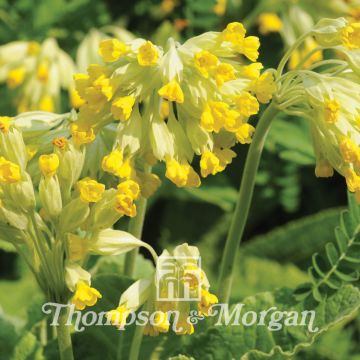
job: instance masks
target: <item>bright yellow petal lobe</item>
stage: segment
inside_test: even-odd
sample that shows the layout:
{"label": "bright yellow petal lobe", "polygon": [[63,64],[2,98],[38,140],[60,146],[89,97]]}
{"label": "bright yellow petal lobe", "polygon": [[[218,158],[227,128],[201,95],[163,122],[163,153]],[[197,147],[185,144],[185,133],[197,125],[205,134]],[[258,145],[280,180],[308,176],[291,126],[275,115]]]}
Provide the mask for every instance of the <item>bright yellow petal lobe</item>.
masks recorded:
{"label": "bright yellow petal lobe", "polygon": [[135,103],[135,97],[130,95],[130,96],[119,97],[112,102],[111,111],[113,115],[115,120],[125,121],[129,119],[132,112],[133,107]]}
{"label": "bright yellow petal lobe", "polygon": [[55,175],[60,163],[58,155],[53,153],[53,154],[46,155],[41,155],[39,159],[39,167],[44,177],[50,177]]}
{"label": "bright yellow petal lobe", "polygon": [[91,287],[81,280],[77,285],[75,293],[71,301],[75,306],[76,310],[81,310],[85,309],[86,306],[91,306],[95,305],[98,299],[102,298],[102,296],[99,291],[94,288]]}
{"label": "bright yellow petal lobe", "polygon": [[127,46],[122,42],[116,39],[107,39],[101,41],[99,47],[99,53],[105,62],[113,62],[117,60],[127,52]]}
{"label": "bright yellow petal lobe", "polygon": [[103,158],[102,165],[102,169],[106,172],[113,173],[111,174],[117,175],[120,168],[123,162],[123,156],[122,152],[116,149],[115,149],[108,155]]}
{"label": "bright yellow petal lobe", "polygon": [[120,329],[124,328],[126,321],[127,318],[130,313],[130,310],[125,307],[127,306],[121,305],[115,309],[108,312],[107,312],[106,316],[107,318],[111,323],[113,325]]}
{"label": "bright yellow petal lobe", "polygon": [[80,195],[80,199],[84,202],[93,203],[100,201],[102,197],[105,190],[105,185],[97,182],[98,181],[88,178],[86,178],[81,180],[77,183]]}
{"label": "bright yellow petal lobe", "polygon": [[242,125],[241,125],[237,131],[235,135],[236,135],[236,137],[241,144],[247,144],[251,143],[252,139],[252,136],[255,131],[255,128],[251,125],[246,123]]}
{"label": "bright yellow petal lobe", "polygon": [[197,52],[194,57],[194,65],[197,70],[205,77],[207,78],[209,76],[209,72],[215,69],[215,68],[218,63],[218,58],[206,50],[202,50],[204,51]]}
{"label": "bright yellow petal lobe", "polygon": [[245,92],[235,98],[234,101],[239,113],[243,116],[246,117],[250,117],[250,116],[258,113],[259,109],[259,104],[256,98],[249,93]]}
{"label": "bright yellow petal lobe", "polygon": [[201,300],[199,304],[198,305],[198,309],[200,314],[205,316],[209,316],[211,313],[211,308],[213,305],[218,303],[218,299],[215,295],[210,293],[209,291],[202,289],[201,292]]}
{"label": "bright yellow petal lobe", "polygon": [[159,56],[157,48],[150,42],[152,41],[146,41],[146,43],[141,46],[139,48],[137,57],[139,65],[144,66],[152,66],[156,64]]}
{"label": "bright yellow petal lobe", "polygon": [[88,144],[94,141],[96,136],[95,135],[93,128],[87,128],[76,123],[71,124],[71,131],[73,140],[75,144],[80,145],[84,144]]}
{"label": "bright yellow petal lobe", "polygon": [[2,157],[0,157],[0,183],[10,184],[19,182],[21,180],[21,176],[20,167],[16,164],[9,161]]}
{"label": "bright yellow petal lobe", "polygon": [[167,84],[160,88],[158,92],[159,96],[160,96],[169,101],[174,101],[180,104],[184,102],[184,95],[182,90],[179,84],[174,80],[172,80]]}
{"label": "bright yellow petal lobe", "polygon": [[140,195],[140,187],[138,183],[132,180],[126,180],[117,185],[117,189],[119,194],[124,194],[130,197],[134,200],[138,199],[138,198]]}
{"label": "bright yellow petal lobe", "polygon": [[122,215],[125,215],[131,217],[135,217],[136,215],[136,206],[133,202],[133,197],[126,194],[117,194],[115,198],[115,210]]}
{"label": "bright yellow petal lobe", "polygon": [[216,68],[215,73],[215,79],[218,86],[222,86],[225,82],[236,79],[234,67],[232,65],[224,63],[220,63]]}
{"label": "bright yellow petal lobe", "polygon": [[51,96],[49,95],[44,95],[41,99],[39,105],[39,110],[44,111],[50,112],[54,112],[55,108],[55,105],[53,100]]}

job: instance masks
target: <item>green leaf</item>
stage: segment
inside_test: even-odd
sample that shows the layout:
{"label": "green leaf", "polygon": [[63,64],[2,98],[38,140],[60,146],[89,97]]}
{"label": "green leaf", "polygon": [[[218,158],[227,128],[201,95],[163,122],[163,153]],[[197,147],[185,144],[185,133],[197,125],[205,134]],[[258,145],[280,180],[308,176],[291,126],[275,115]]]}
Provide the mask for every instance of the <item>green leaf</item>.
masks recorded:
{"label": "green leaf", "polygon": [[26,332],[20,339],[16,345],[14,351],[13,360],[44,360],[43,351],[42,347],[35,336],[30,332]]}
{"label": "green leaf", "polygon": [[0,340],[1,358],[6,359],[10,359],[17,340],[17,334],[15,328],[15,326],[8,320],[5,317],[2,313],[1,308],[0,309]]}
{"label": "green leaf", "polygon": [[290,222],[284,226],[278,227],[266,234],[255,237],[244,244],[241,249],[242,253],[273,259],[282,262],[284,261],[299,264],[308,261],[312,254],[319,251],[334,237],[333,230],[337,225],[339,216],[341,210],[336,208],[322,211],[314,215],[308,216],[301,219]]}
{"label": "green leaf", "polygon": [[296,311],[300,313],[305,310],[314,310],[316,314],[313,329],[319,327],[319,332],[309,332],[307,326],[284,326],[278,331],[270,331],[268,327],[271,313],[265,319],[265,326],[258,325],[246,326],[242,325],[228,326],[215,326],[211,328],[204,334],[199,334],[191,337],[189,342],[185,347],[177,349],[174,353],[192,356],[196,359],[229,360],[233,359],[250,360],[275,359],[293,358],[294,354],[301,349],[311,346],[319,335],[325,332],[335,325],[348,320],[358,309],[360,305],[360,291],[350,285],[346,285],[321,303],[296,302],[290,289],[281,289],[274,292],[268,292],[249,297],[241,302],[245,304],[240,313],[244,314],[248,311],[255,311],[259,317],[260,311],[275,307],[280,311]]}

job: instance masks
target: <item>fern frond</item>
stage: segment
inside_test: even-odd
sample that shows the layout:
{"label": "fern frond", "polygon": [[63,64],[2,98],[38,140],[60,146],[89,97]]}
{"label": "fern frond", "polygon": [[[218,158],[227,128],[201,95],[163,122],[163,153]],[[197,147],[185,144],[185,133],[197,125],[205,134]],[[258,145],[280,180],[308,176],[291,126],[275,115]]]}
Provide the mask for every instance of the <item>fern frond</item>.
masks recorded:
{"label": "fern frond", "polygon": [[349,208],[341,213],[339,226],[335,230],[336,244],[332,243],[327,243],[324,250],[324,255],[314,254],[312,258],[312,265],[308,270],[311,283],[303,285],[295,291],[296,297],[300,300],[312,295],[315,300],[320,302],[330,293],[337,290],[344,284],[353,282],[358,280],[360,276],[360,207],[357,203],[353,195],[349,193],[348,198]]}

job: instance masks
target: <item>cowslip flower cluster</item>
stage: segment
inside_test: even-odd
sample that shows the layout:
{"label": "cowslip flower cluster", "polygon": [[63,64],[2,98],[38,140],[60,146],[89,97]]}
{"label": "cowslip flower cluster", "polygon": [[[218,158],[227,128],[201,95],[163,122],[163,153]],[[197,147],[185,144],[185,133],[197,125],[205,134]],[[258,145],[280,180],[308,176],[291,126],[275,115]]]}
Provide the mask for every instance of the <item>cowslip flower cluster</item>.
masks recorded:
{"label": "cowslip flower cluster", "polygon": [[259,40],[253,36],[246,36],[246,31],[241,23],[230,23],[223,32],[209,32],[189,40],[181,45],[170,39],[166,51],[148,41],[141,39],[125,42],[114,39],[107,39],[101,42],[99,50],[105,65],[93,64],[89,66],[87,74],[78,74],[74,76],[77,92],[86,103],[80,107],[77,121],[71,125],[73,142],[78,145],[94,143],[101,131],[114,121],[118,122],[117,135],[113,149],[104,159],[102,165],[103,170],[123,179],[131,179],[138,182],[146,175],[138,165],[139,161],[152,166],[157,160],[166,163],[166,177],[179,187],[195,187],[201,185],[200,177],[192,166],[194,155],[200,155],[200,172],[203,177],[223,171],[235,155],[231,148],[238,142],[244,144],[250,143],[255,128],[247,122],[250,116],[259,111],[259,102],[267,103],[271,98],[274,87],[272,75],[266,72],[261,74],[262,65],[256,62],[258,56]]}
{"label": "cowslip flower cluster", "polygon": [[[146,245],[129,234],[121,231],[110,229],[122,216],[135,216],[136,208],[134,201],[138,198],[140,190],[137,183],[131,180],[121,181],[116,188],[108,188],[97,180],[81,176],[85,159],[86,147],[78,147],[70,140],[63,136],[52,139],[50,152],[37,157],[36,167],[38,168],[39,179],[32,175],[27,148],[24,140],[29,133],[29,129],[23,133],[16,120],[8,117],[0,117],[0,222],[2,239],[12,243],[25,260],[34,274],[40,287],[49,300],[65,303],[70,299],[78,310],[94,305],[101,296],[97,290],[91,287],[91,275],[84,268],[87,257],[91,254],[105,255],[118,254],[129,251],[137,247]],[[36,120],[32,130],[36,132]]]}
{"label": "cowslip flower cluster", "polygon": [[14,93],[15,105],[19,113],[34,110],[39,110],[51,112],[60,110],[60,101],[61,89],[65,89],[70,92],[70,99],[73,106],[77,106],[77,99],[72,89],[73,82],[72,77],[75,71],[75,66],[70,56],[59,48],[55,39],[49,37],[41,44],[34,42],[16,41],[0,46],[0,63],[1,67],[0,78],[0,82],[6,82],[8,89]]}
{"label": "cowslip flower cluster", "polygon": [[331,177],[335,170],[346,178],[348,190],[356,193],[356,198],[360,203],[360,125],[359,121],[360,69],[359,55],[360,51],[360,23],[351,23],[343,18],[333,20],[327,19],[322,20],[309,32],[309,36],[314,36],[317,42],[324,48],[332,49],[341,54],[342,60],[336,59],[315,63],[312,68],[320,71],[316,72],[299,69],[282,75],[279,79],[279,85],[280,93],[275,96],[275,100],[280,108],[288,114],[302,117],[309,120],[316,158],[316,164],[315,173],[317,177]]}
{"label": "cowslip flower cluster", "polygon": [[[127,320],[130,314],[142,308],[153,316],[153,320],[145,324],[144,335],[157,336],[161,333],[167,333],[171,328],[178,335],[193,334],[195,330],[189,317],[191,311],[195,311],[199,316],[206,317],[210,315],[212,306],[218,302],[217,296],[209,292],[210,285],[205,273],[199,266],[196,260],[200,256],[198,248],[185,243],[176,247],[171,254],[166,249],[157,259],[155,255],[156,271],[152,279],[140,279],[130,286],[121,296],[117,307],[106,314],[111,323],[120,329],[124,329],[127,324]],[[177,302],[179,298],[183,299]]]}

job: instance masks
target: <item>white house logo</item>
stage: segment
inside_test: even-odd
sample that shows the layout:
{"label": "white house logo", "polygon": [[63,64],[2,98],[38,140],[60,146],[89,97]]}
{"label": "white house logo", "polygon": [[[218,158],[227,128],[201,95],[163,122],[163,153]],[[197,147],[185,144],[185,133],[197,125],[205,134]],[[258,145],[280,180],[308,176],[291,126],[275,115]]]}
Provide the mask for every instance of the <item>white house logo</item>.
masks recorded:
{"label": "white house logo", "polygon": [[201,261],[200,257],[176,256],[162,256],[158,264],[156,272],[156,278],[157,300],[160,301],[201,301],[201,286],[202,278]]}

